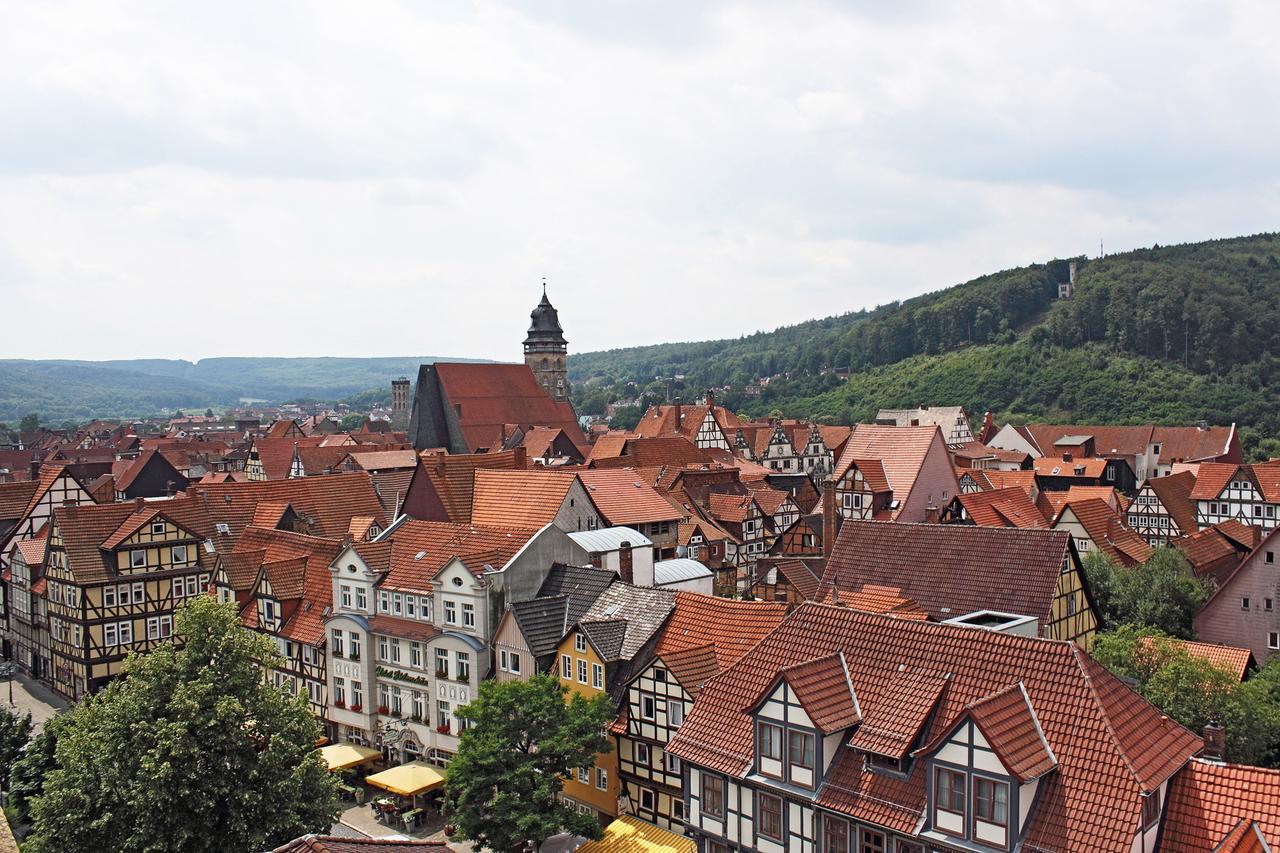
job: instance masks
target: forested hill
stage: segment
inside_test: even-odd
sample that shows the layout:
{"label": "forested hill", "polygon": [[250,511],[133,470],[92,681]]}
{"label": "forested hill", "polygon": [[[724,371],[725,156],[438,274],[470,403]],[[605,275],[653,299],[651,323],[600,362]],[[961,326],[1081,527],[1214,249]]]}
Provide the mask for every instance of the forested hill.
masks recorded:
{"label": "forested hill", "polygon": [[[624,396],[630,388],[661,394],[669,377],[684,375],[674,386],[688,398],[708,387],[732,387],[725,399],[735,408],[759,415],[777,409],[789,415],[815,415],[840,421],[870,418],[877,408],[925,403],[963,406],[1013,417],[1067,417],[1097,421],[1189,420],[1235,421],[1274,434],[1280,427],[1280,379],[1272,380],[1280,336],[1280,234],[1261,235],[1139,250],[1096,259],[1077,258],[1077,288],[1073,299],[1057,300],[1058,284],[1068,279],[1068,259],[1003,271],[906,301],[730,340],[633,348],[572,356],[568,365],[580,405],[589,411],[604,397]],[[761,377],[775,377],[756,399],[741,394],[741,388]],[[855,375],[845,384],[828,369],[848,367]]]}
{"label": "forested hill", "polygon": [[184,409],[231,406],[244,397],[280,402],[295,399],[335,400],[369,389],[381,389],[389,400],[389,382],[398,376],[415,377],[419,364],[440,360],[468,361],[432,356],[374,358],[281,358],[247,357],[209,358],[195,362],[168,359],[101,361],[39,360],[0,360],[0,421],[14,423],[28,413],[38,413],[43,423],[81,422],[97,417],[141,417]]}

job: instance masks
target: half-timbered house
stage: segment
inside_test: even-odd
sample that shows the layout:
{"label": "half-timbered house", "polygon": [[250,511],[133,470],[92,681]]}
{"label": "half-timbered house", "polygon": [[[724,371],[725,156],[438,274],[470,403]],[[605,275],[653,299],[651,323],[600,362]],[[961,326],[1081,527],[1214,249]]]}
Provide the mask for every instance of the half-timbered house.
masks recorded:
{"label": "half-timbered house", "polygon": [[1247,465],[1220,463],[1203,463],[1199,465],[1191,497],[1196,502],[1197,520],[1200,526],[1208,526],[1226,521],[1233,520],[1268,531],[1276,528],[1280,517],[1280,461]]}
{"label": "half-timbered house", "polygon": [[886,518],[914,522],[930,520],[930,513],[936,513],[960,491],[956,475],[940,431],[936,426],[893,426],[858,424],[848,439],[835,469],[837,508],[844,518]]}
{"label": "half-timbered house", "polygon": [[1165,545],[1178,537],[1194,533],[1199,529],[1195,502],[1191,497],[1197,478],[1189,471],[1183,471],[1173,475],[1146,479],[1127,508],[1126,518],[1128,526],[1152,546]]}
{"label": "half-timbered house", "polygon": [[785,605],[732,600],[678,591],[673,612],[663,629],[651,662],[629,680],[624,708],[612,729],[618,736],[618,768],[622,786],[621,794],[630,813],[667,830],[682,831],[684,818],[683,772],[679,760],[666,753],[666,746],[679,728],[706,681],[736,663],[753,645],[777,627],[786,613]]}

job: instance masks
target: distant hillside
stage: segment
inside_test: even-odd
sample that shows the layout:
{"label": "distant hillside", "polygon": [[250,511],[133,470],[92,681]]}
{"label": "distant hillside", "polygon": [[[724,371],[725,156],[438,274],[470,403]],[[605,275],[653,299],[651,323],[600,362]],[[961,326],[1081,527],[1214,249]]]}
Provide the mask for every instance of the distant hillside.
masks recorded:
{"label": "distant hillside", "polygon": [[[910,300],[731,340],[652,346],[570,356],[569,367],[579,404],[590,410],[600,398],[636,391],[662,392],[666,383],[654,379],[684,375],[674,386],[689,399],[707,387],[734,386],[723,398],[733,408],[759,416],[777,408],[790,416],[820,415],[836,421],[865,420],[882,406],[963,404],[977,412],[990,408],[1003,418],[1057,417],[1091,421],[1238,422],[1273,436],[1280,431],[1280,378],[1273,379],[1280,343],[1280,234],[1262,235],[1140,250],[1092,260],[1079,258],[1076,294],[1071,300],[1057,300],[1058,284],[1068,277],[1067,259],[1000,272]],[[740,388],[760,377],[776,377],[756,399],[744,396]],[[843,384],[824,368],[850,367],[855,375]]]}
{"label": "distant hillside", "polygon": [[194,362],[179,360],[120,360],[99,362],[60,360],[0,360],[0,422],[15,423],[27,413],[38,413],[45,424],[87,420],[97,417],[137,417],[186,409],[232,406],[243,397],[276,401],[296,399],[334,400],[387,386],[397,376],[415,377],[418,364],[447,359],[435,356],[375,358],[212,358]]}

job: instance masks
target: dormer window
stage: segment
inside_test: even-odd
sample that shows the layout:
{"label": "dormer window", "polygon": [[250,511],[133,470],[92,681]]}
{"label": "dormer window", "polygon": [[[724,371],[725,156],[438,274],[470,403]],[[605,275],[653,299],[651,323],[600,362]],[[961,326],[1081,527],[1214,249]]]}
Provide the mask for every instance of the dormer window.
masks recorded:
{"label": "dormer window", "polygon": [[130,566],[132,569],[145,568],[147,564],[146,554],[145,550],[133,550],[129,552]]}
{"label": "dormer window", "polygon": [[165,523],[162,521],[153,521],[150,526],[150,531],[152,535],[164,536],[165,532]]}
{"label": "dormer window", "polygon": [[975,819],[1007,830],[1008,824],[1008,807],[1009,789],[1007,784],[982,777],[975,776],[973,780],[973,791]]}
{"label": "dormer window", "polygon": [[[962,827],[965,814],[966,794],[966,777],[964,773],[944,768],[938,768],[935,773],[935,811],[960,816]],[[945,828],[954,823],[945,816],[935,814],[935,825]]]}

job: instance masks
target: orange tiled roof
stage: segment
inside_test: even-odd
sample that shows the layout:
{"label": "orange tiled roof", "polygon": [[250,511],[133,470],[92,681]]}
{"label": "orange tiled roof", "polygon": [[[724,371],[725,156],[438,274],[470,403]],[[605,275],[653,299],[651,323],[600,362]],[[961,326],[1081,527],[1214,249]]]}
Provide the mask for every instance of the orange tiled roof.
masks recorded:
{"label": "orange tiled roof", "polygon": [[1069,509],[1097,547],[1113,560],[1128,565],[1147,562],[1154,550],[1137,533],[1125,526],[1114,510],[1101,500],[1094,499],[1070,502],[1059,515],[1059,523],[1069,507]]}
{"label": "orange tiled roof", "polygon": [[758,642],[780,624],[786,613],[787,605],[756,601],[743,601],[678,590],[675,594],[675,606],[655,649],[655,654],[662,655],[689,648],[712,645],[719,669],[723,669],[733,665]]}
{"label": "orange tiled roof", "polygon": [[[932,715],[925,715],[920,737],[951,726],[971,704],[1021,681],[1059,768],[1043,779],[1024,843],[1033,850],[1129,849],[1141,817],[1141,794],[1155,791],[1201,748],[1201,739],[1169,719],[1069,642],[1043,640],[953,626],[900,620],[827,605],[805,603],[733,667],[707,684],[668,749],[685,761],[741,779],[754,764],[753,718],[745,709],[785,667],[842,652],[865,724],[883,712],[892,716],[902,704],[896,697],[928,696],[944,678]],[[907,779],[866,771],[856,747],[840,749],[833,772],[816,793],[819,806],[913,835],[926,809],[925,761],[914,761]],[[890,688],[908,678],[922,679],[920,686],[896,691]]]}
{"label": "orange tiled roof", "polygon": [[[861,714],[841,652],[782,668],[778,677],[786,681],[815,727],[825,735],[845,729],[862,721]],[[753,705],[757,706],[766,697],[762,694]],[[771,692],[772,684],[765,693]]]}
{"label": "orange tiled roof", "polygon": [[860,590],[852,591],[838,590],[839,601],[852,608],[869,612],[891,615],[896,617],[927,621],[929,615],[919,604],[903,596],[899,588],[866,583]]}
{"label": "orange tiled roof", "polygon": [[623,468],[606,470],[586,469],[578,471],[578,477],[586,489],[592,501],[610,526],[629,525],[678,520],[685,514],[678,511],[633,469]]}
{"label": "orange tiled roof", "polygon": [[937,426],[906,426],[902,427],[871,424],[858,424],[853,430],[835,467],[834,475],[838,480],[857,459],[858,467],[865,477],[869,476],[866,461],[877,460],[882,465],[887,485],[893,492],[895,498],[905,506],[935,439],[942,443],[941,432]]}
{"label": "orange tiled roof", "polygon": [[540,470],[511,471],[476,469],[474,476],[474,493],[471,517],[472,524],[481,525],[532,528],[539,528],[552,522],[566,500],[569,490],[577,480],[577,474],[568,471]]}
{"label": "orange tiled roof", "polygon": [[1140,641],[1145,648],[1153,647],[1157,640],[1185,650],[1191,657],[1203,659],[1215,666],[1229,671],[1240,680],[1244,680],[1249,667],[1253,663],[1252,652],[1248,649],[1213,643],[1192,641],[1169,637],[1165,638],[1145,637]]}
{"label": "orange tiled roof", "polygon": [[1185,534],[1198,530],[1197,509],[1191,495],[1196,483],[1196,476],[1187,470],[1167,476],[1148,478],[1144,484],[1144,488],[1150,488],[1168,513]]}
{"label": "orange tiled roof", "polygon": [[380,542],[360,545],[357,549],[361,556],[376,569],[382,568],[381,561],[388,572],[383,584],[386,588],[413,591],[428,590],[437,573],[455,557],[460,559],[473,574],[481,574],[487,565],[499,569],[535,535],[536,530],[504,526],[486,526],[406,519]]}
{"label": "orange tiled roof", "polygon": [[1022,489],[1015,485],[1000,489],[960,494],[958,498],[970,518],[980,526],[997,527],[1042,528],[1049,527],[1043,515]]}
{"label": "orange tiled roof", "polygon": [[[1057,760],[1044,737],[1034,710],[1022,684],[1018,682],[970,704],[960,719],[971,718],[996,753],[1001,762],[1020,783],[1042,776],[1057,767]],[[924,752],[940,744],[940,739],[935,739],[935,743],[925,747]]]}
{"label": "orange tiled roof", "polygon": [[524,364],[450,363],[436,361],[434,368],[442,395],[455,413],[468,449],[486,448],[491,451],[501,447],[504,427],[509,424],[524,426],[547,426],[562,429],[576,446],[585,449],[587,444],[570,403],[554,401],[537,382],[528,366]]}
{"label": "orange tiled roof", "polygon": [[1280,845],[1280,771],[1242,765],[1218,764],[1196,759],[1174,778],[1170,787],[1160,850],[1175,853],[1223,849],[1217,845],[1232,835],[1242,821],[1255,822],[1266,841],[1273,846]]}

